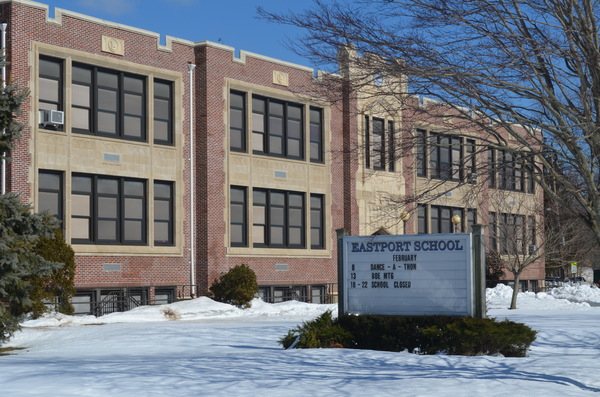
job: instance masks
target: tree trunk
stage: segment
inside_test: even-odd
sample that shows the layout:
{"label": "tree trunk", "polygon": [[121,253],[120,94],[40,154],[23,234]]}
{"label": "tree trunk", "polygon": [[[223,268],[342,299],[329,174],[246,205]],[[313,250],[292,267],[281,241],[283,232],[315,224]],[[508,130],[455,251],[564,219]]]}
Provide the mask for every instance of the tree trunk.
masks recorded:
{"label": "tree trunk", "polygon": [[513,273],[514,277],[514,284],[510,307],[509,308],[510,310],[517,309],[517,298],[519,290],[520,274],[521,273]]}

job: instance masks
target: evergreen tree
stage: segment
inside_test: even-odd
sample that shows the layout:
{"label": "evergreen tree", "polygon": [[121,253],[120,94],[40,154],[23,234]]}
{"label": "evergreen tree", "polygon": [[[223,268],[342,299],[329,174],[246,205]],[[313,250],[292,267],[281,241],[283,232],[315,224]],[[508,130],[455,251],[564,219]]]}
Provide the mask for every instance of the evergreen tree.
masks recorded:
{"label": "evergreen tree", "polygon": [[23,314],[31,309],[32,301],[29,297],[33,287],[28,280],[32,277],[41,277],[49,275],[56,269],[60,268],[62,264],[45,259],[35,251],[40,238],[51,238],[58,225],[57,220],[49,215],[32,213],[29,207],[21,203],[17,195],[9,194],[0,196],[0,343],[7,341],[19,327],[19,322]]}

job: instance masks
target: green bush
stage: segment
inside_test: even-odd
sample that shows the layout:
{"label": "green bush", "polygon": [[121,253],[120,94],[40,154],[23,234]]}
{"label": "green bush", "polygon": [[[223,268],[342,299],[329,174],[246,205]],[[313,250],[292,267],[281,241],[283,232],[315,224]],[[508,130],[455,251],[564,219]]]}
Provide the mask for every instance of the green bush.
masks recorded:
{"label": "green bush", "polygon": [[294,347],[297,348],[347,347],[351,342],[353,336],[338,325],[335,326],[331,311],[327,311],[313,321],[306,322],[292,330],[288,331],[288,334],[280,339],[279,342],[285,349],[290,348],[297,341]]}
{"label": "green bush", "polygon": [[242,264],[231,268],[228,272],[223,274],[216,280],[212,284],[209,289],[210,295],[214,300],[225,303],[232,304],[239,307],[250,307],[250,301],[254,298],[258,291],[258,286],[255,272],[246,265]]}
{"label": "green bush", "polygon": [[50,275],[30,277],[29,281],[32,286],[30,297],[32,301],[31,310],[34,318],[40,317],[47,309],[46,302],[55,303],[55,309],[62,313],[70,315],[74,313],[74,309],[71,303],[71,298],[75,292],[74,282],[75,270],[75,255],[73,250],[70,245],[66,243],[62,231],[57,229],[52,237],[45,237],[40,239],[35,248],[35,252],[48,261],[64,264],[61,268],[55,269]]}
{"label": "green bush", "polygon": [[329,312],[329,317],[319,318],[290,331],[278,342],[287,348],[298,338],[297,347],[307,348],[340,346],[351,348],[400,352],[405,351],[420,354],[433,354],[444,353],[452,355],[486,355],[501,354],[507,357],[524,357],[531,344],[536,339],[536,332],[523,324],[506,321],[498,322],[493,319],[479,319],[467,317],[441,316],[410,316],[344,315],[333,321]]}

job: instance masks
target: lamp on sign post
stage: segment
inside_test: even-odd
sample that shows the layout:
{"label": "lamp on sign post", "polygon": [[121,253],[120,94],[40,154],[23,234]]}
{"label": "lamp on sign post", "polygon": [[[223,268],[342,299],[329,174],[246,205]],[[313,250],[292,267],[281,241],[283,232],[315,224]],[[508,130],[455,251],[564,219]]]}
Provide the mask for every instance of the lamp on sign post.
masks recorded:
{"label": "lamp on sign post", "polygon": [[461,217],[458,215],[454,215],[453,217],[452,215],[451,221],[454,226],[454,233],[457,233],[458,227],[461,222]]}
{"label": "lamp on sign post", "polygon": [[400,218],[403,222],[403,233],[406,234],[407,234],[406,225],[410,217],[410,215],[408,212],[402,211],[399,215]]}

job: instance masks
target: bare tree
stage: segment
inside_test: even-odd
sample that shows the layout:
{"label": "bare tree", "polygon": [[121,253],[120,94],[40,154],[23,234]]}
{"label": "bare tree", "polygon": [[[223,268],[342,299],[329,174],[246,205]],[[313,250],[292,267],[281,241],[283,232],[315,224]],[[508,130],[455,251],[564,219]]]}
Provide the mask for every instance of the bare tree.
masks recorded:
{"label": "bare tree", "polygon": [[[291,44],[296,51],[310,58],[319,67],[349,78],[347,84],[355,90],[373,82],[374,77],[395,82],[407,82],[408,92],[395,84],[385,85],[376,95],[396,96],[406,106],[407,94],[425,95],[455,108],[454,118],[462,118],[486,132],[489,143],[508,150],[528,151],[535,158],[536,180],[548,197],[581,221],[591,232],[596,244],[600,244],[600,132],[600,52],[598,24],[600,2],[593,0],[381,0],[333,2],[316,0],[312,8],[300,14],[276,14],[258,10],[265,19],[306,28],[306,37]],[[363,71],[349,76],[336,68],[338,49],[350,45],[362,56],[357,69]],[[556,194],[556,185],[569,194],[570,200]]]}

